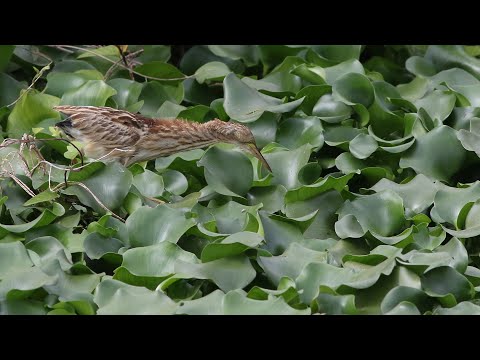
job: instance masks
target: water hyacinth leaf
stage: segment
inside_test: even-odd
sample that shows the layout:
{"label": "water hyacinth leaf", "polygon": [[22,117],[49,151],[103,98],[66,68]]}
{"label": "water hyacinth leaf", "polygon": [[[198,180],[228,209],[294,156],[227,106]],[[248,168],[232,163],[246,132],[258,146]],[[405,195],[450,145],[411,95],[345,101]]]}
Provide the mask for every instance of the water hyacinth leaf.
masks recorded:
{"label": "water hyacinth leaf", "polygon": [[60,119],[60,114],[51,107],[58,105],[60,101],[59,98],[49,95],[40,93],[33,90],[26,93],[15,105],[7,120],[7,133],[13,138],[20,138],[25,132],[30,134],[32,127],[46,119]]}
{"label": "water hyacinth leaf", "polygon": [[105,106],[106,100],[117,93],[117,92],[114,88],[108,85],[102,80],[89,80],[81,86],[77,88],[71,89],[64,93],[61,99],[61,105],[77,105],[100,106]]}
{"label": "water hyacinth leaf", "polygon": [[365,134],[358,134],[349,144],[349,149],[352,155],[359,159],[364,159],[369,157],[378,148],[378,144],[376,140],[372,136]]}
{"label": "water hyacinth leaf", "polygon": [[435,195],[434,202],[436,212],[443,221],[454,225],[458,229],[459,225],[458,220],[460,213],[467,203],[474,202],[480,198],[480,182],[477,182],[468,187],[464,188],[456,188],[445,186],[441,186]]}
{"label": "water hyacinth leaf", "polygon": [[144,172],[133,177],[133,181],[132,184],[139,190],[142,195],[150,197],[155,197],[159,196],[163,193],[164,189],[164,182],[162,176],[158,175],[151,171],[145,170]]}
{"label": "water hyacinth leaf", "polygon": [[265,271],[265,272],[268,277],[275,285],[279,284],[282,277],[286,276],[293,279],[297,278],[305,266],[312,262],[318,262],[325,263],[327,260],[327,256],[326,252],[315,251],[304,247],[297,243],[292,243],[282,255],[270,257],[259,257],[259,263]]}
{"label": "water hyacinth leaf", "polygon": [[324,121],[328,123],[339,123],[349,118],[352,113],[351,108],[347,105],[340,101],[336,101],[332,95],[327,94],[320,97],[311,110],[312,114],[318,117]]}
{"label": "water hyacinth leaf", "polygon": [[338,78],[333,84],[333,96],[338,100],[342,101],[348,105],[361,104],[368,108],[373,103],[375,96],[375,92],[373,86],[367,77],[358,73],[348,73]]}
{"label": "water hyacinth leaf", "polygon": [[306,117],[304,118],[290,118],[283,122],[280,126],[277,133],[277,141],[282,145],[290,149],[295,149],[305,144],[309,144],[316,148],[321,148],[323,144],[323,128],[319,119],[315,117]]}
{"label": "water hyacinth leaf", "polygon": [[440,120],[442,122],[449,116],[453,109],[455,104],[455,96],[441,91],[435,91],[414,103],[417,109],[424,108],[431,118]]}
{"label": "water hyacinth leaf", "polygon": [[216,290],[211,293],[205,296],[198,299],[185,301],[180,302],[180,305],[175,314],[200,315],[223,315],[223,302],[225,295],[221,290]]}
{"label": "water hyacinth leaf", "polygon": [[126,222],[126,226],[129,234],[131,245],[135,247],[152,245],[167,241],[174,243],[191,227],[195,224],[194,218],[187,218],[184,210],[172,208],[162,205],[155,208],[142,207],[133,212],[128,218]]}
{"label": "water hyacinth leaf", "polygon": [[250,205],[254,205],[262,203],[263,205],[262,209],[270,213],[273,213],[283,208],[285,195],[287,191],[285,187],[281,185],[273,185],[275,186],[257,187],[253,188],[248,192],[246,196],[248,200]]}
{"label": "water hyacinth leaf", "polygon": [[[454,269],[448,266],[444,266],[433,269],[427,272],[422,278],[422,287],[429,296],[436,297],[440,297],[439,301],[442,301],[444,297],[448,296],[449,294],[453,295],[455,300],[459,302],[472,299],[475,292],[473,285],[461,274]],[[445,301],[449,301],[446,298]]]}
{"label": "water hyacinth leaf", "polygon": [[466,156],[465,150],[456,136],[456,132],[448,126],[441,126],[434,129],[428,133],[417,138],[415,144],[406,152],[405,152],[400,160],[400,168],[412,167],[417,173],[421,173],[431,178],[446,181],[460,169]]}
{"label": "water hyacinth leaf", "polygon": [[437,308],[434,313],[436,315],[480,315],[480,306],[468,301],[464,301],[451,308]]}
{"label": "water hyacinth leaf", "polygon": [[[123,202],[132,184],[132,173],[127,170],[118,163],[111,163],[95,173],[87,179],[82,182],[108,209],[113,210],[119,207]],[[104,213],[105,211],[92,196],[87,190],[79,186],[72,186],[62,191],[68,194],[76,195],[82,203],[96,210],[97,212]]]}
{"label": "water hyacinth leaf", "polygon": [[204,65],[197,69],[194,75],[196,79],[199,83],[203,83],[208,80],[210,81],[215,80],[217,81],[222,79],[231,72],[227,65],[221,62],[216,61],[214,62],[210,62]]}
{"label": "water hyacinth leaf", "polygon": [[226,294],[224,298],[224,310],[226,315],[282,315],[310,315],[310,309],[300,310],[295,309],[289,306],[282,297],[278,297],[263,301],[250,299],[237,290],[238,291],[232,291]]}
{"label": "water hyacinth leaf", "polygon": [[201,264],[190,263],[179,260],[175,263],[174,272],[183,276],[198,279],[211,279],[222,291],[227,292],[236,289],[241,289],[248,285],[256,276],[256,272],[247,257],[242,255],[234,257],[224,258]]}
{"label": "water hyacinth leaf", "polygon": [[241,254],[246,250],[250,248],[257,248],[264,240],[261,236],[255,233],[246,231],[233,234],[218,242],[208,244],[203,248],[201,256],[202,262],[207,262],[225,257],[227,257]]}
{"label": "water hyacinth leaf", "polygon": [[[205,168],[205,178],[208,184],[217,192],[224,195],[239,196],[245,195],[252,185],[253,177],[253,169],[251,164],[247,157],[241,152],[234,150],[225,150],[218,147],[210,147],[205,153],[198,163]],[[231,170],[226,172],[223,164],[231,164]]]}
{"label": "water hyacinth leaf", "polygon": [[4,279],[3,278],[9,274],[17,271],[27,269],[33,266],[33,264],[29,257],[26,249],[22,242],[13,242],[11,243],[4,243],[0,244],[0,278]]}
{"label": "water hyacinth leaf", "polygon": [[[306,165],[310,156],[311,146],[309,143],[292,150],[288,150],[280,148],[276,148],[275,151],[262,153],[272,169],[273,177],[272,185],[279,184],[283,185],[286,189],[292,189],[301,185],[298,179],[298,173],[302,167]],[[289,166],[284,166],[287,162]]]}
{"label": "water hyacinth leaf", "polygon": [[243,83],[235,74],[231,73],[224,78],[224,88],[225,94],[224,107],[227,114],[233,119],[242,122],[249,122],[257,120],[266,110],[274,113],[283,113],[291,111],[298,107],[302,103],[303,98],[285,104],[280,100],[260,93],[256,90]]}
{"label": "water hyacinth leaf", "polygon": [[174,301],[170,299],[167,295],[157,291],[152,291],[145,288],[129,285],[113,279],[104,279],[98,286],[95,291],[94,301],[99,306],[97,314],[102,315],[113,315],[118,314],[127,315],[163,315],[175,313],[177,306]]}
{"label": "water hyacinth leaf", "polygon": [[195,255],[189,252],[183,250],[177,245],[168,241],[157,244],[148,246],[129,249],[123,253],[123,261],[122,266],[126,268],[129,272],[137,276],[163,277],[174,274],[174,267],[177,260],[179,260],[191,263],[198,263],[199,261]]}
{"label": "water hyacinth leaf", "polygon": [[370,188],[377,192],[389,189],[395,192],[402,198],[406,213],[407,216],[420,213],[428,207],[434,202],[434,198],[437,191],[432,181],[420,173],[407,183],[398,184],[388,179],[383,179]]}
{"label": "water hyacinth leaf", "polygon": [[126,109],[136,103],[143,89],[143,85],[137,82],[131,80],[120,78],[109,80],[107,84],[117,91],[112,97],[115,101],[120,109]]}

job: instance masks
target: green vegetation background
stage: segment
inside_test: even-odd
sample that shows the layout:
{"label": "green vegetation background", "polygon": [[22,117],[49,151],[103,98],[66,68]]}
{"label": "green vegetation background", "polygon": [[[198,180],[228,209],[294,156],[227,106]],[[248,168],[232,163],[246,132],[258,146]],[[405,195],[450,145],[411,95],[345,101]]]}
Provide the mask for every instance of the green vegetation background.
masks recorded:
{"label": "green vegetation background", "polygon": [[[180,46],[150,45],[70,46],[0,46],[0,141],[5,140],[0,148],[0,314],[480,314],[479,294],[480,170],[480,48],[476,46],[332,46],[240,45]],[[92,162],[79,172],[67,172],[68,180],[81,184],[64,187],[64,168],[81,161],[74,146],[58,141],[39,141],[61,135],[53,125],[62,117],[52,107],[59,104],[108,106],[155,117],[176,117],[202,122],[215,118],[241,122],[251,129],[274,173],[268,173],[257,160],[226,144],[190,151],[125,168],[115,163]],[[34,145],[17,143],[27,133],[38,139]],[[160,205],[150,198],[166,201]]]}

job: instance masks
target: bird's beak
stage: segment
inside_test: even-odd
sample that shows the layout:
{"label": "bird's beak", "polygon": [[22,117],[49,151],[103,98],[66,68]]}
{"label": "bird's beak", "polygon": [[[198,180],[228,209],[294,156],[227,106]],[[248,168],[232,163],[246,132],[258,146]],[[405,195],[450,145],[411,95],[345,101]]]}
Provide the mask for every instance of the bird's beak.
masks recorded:
{"label": "bird's beak", "polygon": [[244,147],[246,151],[250,152],[253,155],[262,163],[269,172],[273,172],[272,171],[269,165],[266,160],[263,156],[258,149],[255,144],[251,143],[249,144],[248,144]]}

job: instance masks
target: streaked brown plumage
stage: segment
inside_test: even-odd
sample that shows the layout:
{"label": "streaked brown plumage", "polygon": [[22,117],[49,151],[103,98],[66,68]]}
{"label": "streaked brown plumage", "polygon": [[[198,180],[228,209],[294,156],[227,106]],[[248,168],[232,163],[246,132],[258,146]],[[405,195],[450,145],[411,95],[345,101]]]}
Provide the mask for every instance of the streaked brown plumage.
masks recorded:
{"label": "streaked brown plumage", "polygon": [[241,124],[215,119],[205,123],[198,123],[185,120],[153,119],[141,115],[106,107],[61,105],[53,108],[64,114],[69,115],[67,119],[56,124],[68,135],[84,143],[84,153],[89,157],[117,160],[126,166],[139,162],[173,154],[179,152],[208,146],[219,142],[232,143],[257,157],[269,171],[272,171],[256,146],[254,137],[249,129]]}

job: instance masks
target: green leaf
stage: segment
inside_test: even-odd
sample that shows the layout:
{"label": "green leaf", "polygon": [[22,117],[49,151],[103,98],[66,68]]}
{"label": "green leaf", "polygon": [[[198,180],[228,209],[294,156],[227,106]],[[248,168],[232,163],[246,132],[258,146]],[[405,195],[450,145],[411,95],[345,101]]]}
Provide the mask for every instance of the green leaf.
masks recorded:
{"label": "green leaf", "polygon": [[320,97],[318,101],[314,106],[312,111],[312,115],[318,116],[319,118],[328,123],[339,123],[349,118],[352,113],[351,108],[340,101],[335,101],[333,95],[327,94]]}
{"label": "green leaf", "polygon": [[61,104],[72,105],[105,106],[106,100],[117,93],[115,89],[107,85],[104,81],[100,80],[89,80],[79,87],[68,91],[64,93],[61,99]]}
{"label": "green leaf", "polygon": [[292,150],[301,147],[302,145],[309,144],[313,147],[320,148],[323,146],[323,128],[319,119],[313,116],[301,118],[296,117],[285,120],[279,127],[277,134],[277,139],[280,144]]}
{"label": "green leaf", "polygon": [[453,129],[447,126],[440,126],[426,134],[418,137],[416,142],[409,150],[405,152],[400,160],[400,168],[412,167],[417,173],[421,173],[431,178],[446,181],[460,169],[463,164],[466,154]]}
{"label": "green leaf", "polygon": [[15,45],[1,45],[0,48],[0,72],[3,72],[5,68],[6,68],[15,49]]}
{"label": "green leaf", "polygon": [[37,204],[42,202],[46,202],[51,201],[59,197],[60,196],[56,193],[49,190],[46,190],[36,195],[24,203],[24,206],[29,206]]}
{"label": "green leaf", "polygon": [[258,234],[251,232],[240,232],[229,236],[222,240],[221,241],[208,244],[202,249],[201,258],[202,262],[207,262],[230,256],[238,255],[250,248],[257,248],[264,239]]}
{"label": "green leaf", "polygon": [[377,150],[378,144],[376,140],[372,136],[365,134],[358,134],[349,144],[349,149],[353,156],[359,159],[364,159],[369,157],[373,153]]}
{"label": "green leaf", "polygon": [[191,227],[195,224],[194,219],[185,217],[185,210],[173,209],[164,205],[161,205],[155,208],[141,207],[136,210],[127,218],[126,225],[129,235],[131,245],[135,247],[152,245],[167,241],[174,243]]}
{"label": "green leaf", "polygon": [[198,315],[223,315],[223,303],[225,295],[221,290],[216,290],[211,293],[203,297],[194,300],[184,301],[180,302],[176,314]]}
{"label": "green leaf", "polygon": [[31,90],[22,96],[13,109],[8,118],[7,125],[7,133],[13,138],[20,138],[25,133],[31,133],[31,129],[43,120],[52,118],[56,119],[60,119],[60,114],[51,108],[59,104],[59,99],[53,96],[44,94]]}
{"label": "green leaf", "polygon": [[197,81],[201,84],[208,80],[213,81],[218,81],[223,80],[223,78],[231,72],[227,65],[221,62],[215,61],[214,62],[210,62],[204,65],[197,69],[194,75]]}
{"label": "green leaf", "polygon": [[429,296],[438,297],[441,302],[449,294],[453,295],[455,300],[459,302],[472,299],[475,293],[473,285],[461,274],[451,267],[445,266],[443,267],[438,267],[427,272],[422,278],[422,287]]}
{"label": "green leaf", "polygon": [[[26,86],[16,80],[8,75],[4,73],[0,73],[0,107],[6,106],[12,104],[21,94],[21,92]],[[0,117],[4,117],[2,114]]]}
{"label": "green leaf", "polygon": [[94,301],[99,307],[97,314],[102,315],[162,315],[175,313],[177,306],[167,295],[157,291],[152,291],[145,288],[129,285],[116,280],[105,278],[98,286],[95,291]]}
{"label": "green leaf", "polygon": [[387,179],[382,179],[369,189],[378,192],[389,189],[393,191],[401,197],[405,208],[406,216],[409,216],[420,213],[432,204],[437,190],[433,182],[423,175],[421,174],[416,176],[408,182],[399,184]]}
{"label": "green leaf", "polygon": [[282,278],[286,276],[292,279],[297,278],[305,267],[312,262],[327,263],[327,253],[309,249],[297,243],[293,242],[282,255],[270,257],[258,257],[259,265],[261,265],[269,279],[277,286]]}
{"label": "green leaf", "polygon": [[442,308],[440,307],[435,310],[434,314],[439,315],[480,315],[480,306],[468,301],[464,301],[451,308]]}
{"label": "green leaf", "polygon": [[266,110],[274,113],[283,113],[292,111],[302,103],[303,99],[299,99],[292,102],[283,104],[281,100],[265,95],[250,87],[240,80],[232,72],[224,78],[224,88],[225,96],[224,105],[226,113],[233,119],[242,122],[249,122],[257,120]]}
{"label": "green leaf", "polygon": [[347,200],[342,207],[338,210],[339,220],[348,215],[354,215],[364,232],[369,231],[373,232],[382,236],[389,236],[397,234],[401,231],[405,221],[402,198],[394,192],[390,190],[386,190],[372,195],[367,195],[357,198],[352,201]]}
{"label": "green leaf", "polygon": [[[210,186],[219,194],[234,196],[241,196],[245,195],[252,185],[253,177],[253,171],[251,163],[244,154],[236,150],[224,150],[216,146],[208,149],[197,164],[204,167],[205,175],[205,179]],[[228,169],[225,165],[227,164],[231,165]]]}
{"label": "green leaf", "polygon": [[[306,165],[310,156],[311,148],[311,144],[305,144],[293,150],[289,150],[282,148],[274,148],[272,152],[268,152],[264,151],[263,154],[271,168],[273,173],[273,178],[272,185],[279,184],[283,185],[286,189],[292,189],[301,185],[298,179],[298,173],[302,167]],[[284,165],[288,163],[288,168]]]}
{"label": "green leaf", "polygon": [[174,269],[177,274],[181,274],[182,277],[201,279],[211,279],[222,291],[227,292],[236,289],[241,289],[248,285],[256,277],[256,272],[246,256],[237,256],[235,257],[224,258],[201,264],[188,263],[180,260],[175,263]]}
{"label": "green leaf", "polygon": [[164,190],[164,182],[162,177],[155,173],[146,169],[144,172],[133,177],[133,185],[139,190],[142,195],[149,197],[154,197],[161,196]]}
{"label": "green leaf", "polygon": [[117,91],[112,97],[120,109],[126,109],[136,103],[138,100],[143,88],[143,84],[131,80],[119,78],[108,80],[107,84]]}
{"label": "green leaf", "polygon": [[417,109],[423,108],[429,115],[432,119],[436,119],[442,122],[449,116],[453,109],[455,105],[455,95],[440,91],[436,90],[423,98],[419,100],[414,103]]}
{"label": "green leaf", "polygon": [[118,48],[114,45],[110,45],[108,46],[103,46],[95,49],[91,49],[90,48],[88,52],[83,52],[83,51],[76,57],[79,59],[93,57],[99,55],[101,55],[109,57],[120,58],[120,53]]}
{"label": "green leaf", "polygon": [[151,61],[153,62],[145,63],[136,67],[135,71],[143,75],[156,78],[153,80],[170,85],[175,85],[184,80],[185,76],[183,73],[174,66],[165,62],[159,61]]}
{"label": "green leaf", "polygon": [[[111,163],[95,173],[83,182],[90,190],[108,209],[113,210],[121,206],[129,190],[132,183],[132,174],[118,163]],[[82,203],[92,208],[99,213],[104,213],[105,211],[92,196],[92,195],[83,188],[79,186],[71,186],[62,191],[65,193],[76,195]]]}
{"label": "green leaf", "polygon": [[274,298],[264,301],[249,299],[238,290],[236,291],[232,291],[226,294],[224,298],[224,311],[226,315],[310,315],[310,309],[300,310],[294,309],[288,305],[282,297]]}
{"label": "green leaf", "polygon": [[333,95],[335,99],[342,101],[348,105],[361,104],[368,108],[374,101],[375,95],[373,86],[366,76],[358,73],[348,73],[338,78],[333,84]]}
{"label": "green leaf", "polygon": [[28,269],[33,266],[33,264],[29,257],[24,245],[20,242],[13,242],[9,243],[0,243],[0,278],[2,279],[8,276],[9,274]]}
{"label": "green leaf", "polygon": [[189,252],[182,250],[177,244],[166,241],[155,245],[141,247],[130,249],[123,253],[123,259],[122,266],[134,275],[139,276],[160,277],[164,277],[175,273],[174,268],[177,261],[183,261],[194,264],[200,262],[195,255]]}

